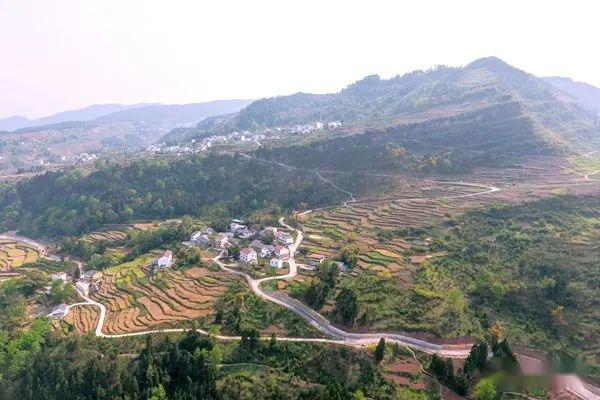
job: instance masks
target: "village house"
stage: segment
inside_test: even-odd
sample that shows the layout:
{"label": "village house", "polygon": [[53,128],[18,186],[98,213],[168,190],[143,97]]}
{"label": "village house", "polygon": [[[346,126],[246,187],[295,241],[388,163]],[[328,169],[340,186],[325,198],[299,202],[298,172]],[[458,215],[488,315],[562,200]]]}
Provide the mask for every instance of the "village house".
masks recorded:
{"label": "village house", "polygon": [[171,265],[173,256],[171,250],[166,250],[162,255],[162,256],[155,261],[154,267],[153,269],[155,273],[158,272],[162,271],[169,268]]}
{"label": "village house", "polygon": [[323,255],[319,254],[309,254],[307,257],[311,266],[317,266],[321,264],[324,260],[325,258]]}
{"label": "village house", "polygon": [[250,246],[257,250],[258,253],[260,257],[265,258],[266,258],[272,255],[274,250],[274,246],[268,245],[258,240],[253,240]]}
{"label": "village house", "polygon": [[287,259],[291,256],[290,255],[289,249],[281,245],[277,245],[279,246],[275,246],[274,253],[275,257],[283,260]]}
{"label": "village house", "polygon": [[224,248],[227,244],[229,242],[230,234],[226,233],[218,233],[216,237],[215,238],[215,246],[222,248]]}
{"label": "village house", "polygon": [[260,250],[260,256],[263,258],[271,257],[274,251],[275,247],[271,245],[264,245]]}
{"label": "village house", "polygon": [[247,228],[243,228],[243,229],[237,231],[237,235],[241,238],[244,239],[248,239],[256,235],[256,231]]}
{"label": "village house", "polygon": [[57,272],[59,273],[55,273],[51,274],[51,280],[52,282],[61,281],[65,284],[68,280],[67,274],[64,272]]}
{"label": "village house", "polygon": [[75,286],[78,292],[79,292],[85,296],[86,297],[88,297],[90,292],[90,282],[80,280],[78,281],[77,281]]}
{"label": "village house", "polygon": [[244,225],[242,220],[235,219],[234,218],[230,224],[230,232],[234,233],[235,234],[242,230],[246,229],[246,226]]}
{"label": "village house", "polygon": [[289,246],[293,244],[294,240],[293,236],[289,233],[280,231],[276,233],[275,238],[278,243],[285,246]]}
{"label": "village house", "polygon": [[269,236],[275,236],[275,235],[277,232],[277,228],[275,227],[265,227],[260,233],[260,235],[264,237]]}
{"label": "village house", "polygon": [[80,279],[83,280],[90,282],[95,282],[99,281],[102,277],[103,276],[102,272],[95,270],[88,270],[90,271],[86,271],[81,275]]}
{"label": "village house", "polygon": [[257,262],[257,253],[251,248],[246,247],[240,250],[240,254],[239,258],[241,262],[248,264],[254,263]]}
{"label": "village house", "polygon": [[63,303],[53,308],[50,314],[48,315],[53,319],[61,319],[65,317],[68,313],[68,305]]}
{"label": "village house", "polygon": [[206,234],[204,234],[200,232],[196,232],[196,233],[192,235],[191,240],[194,244],[199,245],[204,247],[208,247],[210,245],[211,241],[210,237]]}
{"label": "village house", "polygon": [[207,235],[211,235],[216,234],[216,232],[213,228],[209,227],[205,227],[205,228],[201,230],[201,233]]}
{"label": "village house", "polygon": [[272,258],[269,263],[270,267],[274,268],[278,268],[278,269],[283,267],[283,260],[282,260],[278,258]]}

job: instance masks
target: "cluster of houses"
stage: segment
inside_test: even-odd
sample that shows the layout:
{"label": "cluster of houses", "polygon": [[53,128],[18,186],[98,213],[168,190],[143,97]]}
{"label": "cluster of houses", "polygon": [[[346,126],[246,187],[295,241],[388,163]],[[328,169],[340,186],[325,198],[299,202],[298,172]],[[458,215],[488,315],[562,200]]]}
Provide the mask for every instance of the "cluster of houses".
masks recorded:
{"label": "cluster of houses", "polygon": [[[98,291],[98,284],[102,277],[102,273],[96,270],[90,270],[82,273],[79,279],[75,283],[75,287],[78,292],[86,297],[91,293]],[[52,319],[62,319],[68,314],[68,305],[63,303],[53,308],[49,315]],[[71,283],[73,279],[64,272],[59,272],[51,274],[51,279],[52,283],[60,281],[63,284]],[[47,286],[45,289],[49,294],[51,286]]]}
{"label": "cluster of houses", "polygon": [[[275,227],[267,227],[259,232],[244,224],[243,220],[233,219],[227,232],[217,232],[213,229],[208,227],[193,233],[189,241],[183,243],[184,245],[191,246],[195,245],[207,248],[211,247],[219,249],[225,249],[232,245],[239,245],[244,242],[248,245],[240,249],[239,262],[249,265],[257,263],[259,258],[265,259],[269,259],[269,266],[276,268],[281,268],[283,264],[290,256],[290,252],[289,248],[294,242],[294,236],[288,232],[282,231]],[[250,243],[246,242],[253,239]]]}
{"label": "cluster of houses", "polygon": [[146,148],[146,151],[153,154],[171,154],[178,155],[199,153],[206,151],[216,144],[232,143],[239,142],[258,142],[267,138],[277,139],[283,134],[308,134],[314,131],[321,130],[325,128],[334,129],[342,126],[342,121],[333,121],[325,123],[318,121],[312,123],[281,127],[265,128],[254,131],[234,131],[230,133],[222,135],[215,135],[198,140],[192,139],[190,144],[184,145],[168,145],[165,143],[154,144]]}
{"label": "cluster of houses", "polygon": [[[259,257],[265,259],[269,259],[269,265],[273,268],[282,268],[284,262],[288,260],[291,254],[289,248],[294,242],[294,238],[289,232],[280,231],[275,227],[266,227],[259,234],[260,238],[253,240],[249,246],[240,250],[240,262],[247,264],[253,264],[257,262]],[[271,244],[266,244],[263,240],[268,237],[273,239]]]}

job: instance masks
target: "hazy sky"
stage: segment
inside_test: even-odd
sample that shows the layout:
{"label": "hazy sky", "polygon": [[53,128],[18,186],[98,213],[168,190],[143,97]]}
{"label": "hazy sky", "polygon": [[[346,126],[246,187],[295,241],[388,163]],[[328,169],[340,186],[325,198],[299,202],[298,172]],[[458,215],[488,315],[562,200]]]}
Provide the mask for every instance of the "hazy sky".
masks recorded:
{"label": "hazy sky", "polygon": [[320,0],[276,1],[244,0],[240,1],[20,0],[0,0],[0,117],[16,114],[37,117],[66,109],[111,102],[127,103],[146,102],[181,103],[230,98],[256,98],[300,91],[321,92],[335,91],[366,75],[376,73],[386,77],[439,64],[460,66],[482,56],[495,55],[516,66],[538,75],[562,75],[600,86],[599,20],[600,6],[594,1],[446,1],[334,1]]}

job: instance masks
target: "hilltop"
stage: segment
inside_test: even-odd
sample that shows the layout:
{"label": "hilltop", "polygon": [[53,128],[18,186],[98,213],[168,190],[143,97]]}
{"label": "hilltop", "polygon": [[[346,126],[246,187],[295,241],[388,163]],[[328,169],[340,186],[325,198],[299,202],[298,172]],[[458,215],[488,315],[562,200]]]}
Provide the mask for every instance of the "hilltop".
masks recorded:
{"label": "hilltop", "polygon": [[[234,131],[249,131],[316,122],[343,121],[345,126],[354,127],[361,133],[374,128],[382,129],[448,118],[463,118],[469,114],[477,121],[479,111],[484,115],[488,109],[511,110],[505,116],[506,120],[522,119],[524,123],[521,131],[527,134],[531,133],[552,152],[576,151],[600,146],[600,130],[596,115],[566,96],[564,91],[543,79],[516,68],[495,57],[490,57],[477,60],[461,68],[454,68],[441,66],[425,71],[416,71],[384,80],[377,75],[371,75],[349,85],[338,93],[324,94],[301,93],[257,100],[235,113],[214,119],[183,131],[179,130],[171,137],[183,141],[212,134],[222,134]],[[449,141],[449,145],[460,147],[460,143]],[[502,141],[502,135],[498,133],[497,139]]]}

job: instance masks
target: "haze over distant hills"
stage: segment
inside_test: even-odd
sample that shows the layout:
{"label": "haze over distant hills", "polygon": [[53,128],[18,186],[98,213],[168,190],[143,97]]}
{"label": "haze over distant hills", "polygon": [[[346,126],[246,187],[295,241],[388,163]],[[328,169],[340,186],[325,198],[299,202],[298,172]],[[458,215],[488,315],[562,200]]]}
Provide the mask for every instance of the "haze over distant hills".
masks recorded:
{"label": "haze over distant hills", "polygon": [[587,107],[595,110],[600,113],[600,88],[594,86],[583,82],[578,82],[566,77],[546,77],[545,80],[563,91]]}
{"label": "haze over distant hills", "polygon": [[130,105],[116,104],[110,104],[94,105],[80,109],[61,112],[50,116],[38,119],[30,119],[18,116],[0,119],[0,131],[11,131],[50,126],[73,122],[91,122],[95,124],[101,124],[121,122],[140,122],[157,123],[163,121],[168,121],[175,124],[180,122],[201,120],[207,116],[234,112],[250,103],[250,100],[218,100],[209,102],[178,105],[169,105],[142,103]]}
{"label": "haze over distant hills", "polygon": [[47,117],[36,119],[31,119],[20,116],[16,116],[0,119],[0,130],[11,131],[28,127],[34,127],[46,125],[50,125],[70,121],[87,121],[112,113],[146,105],[143,103],[130,105],[116,104],[108,104],[94,105],[79,109],[60,112]]}

